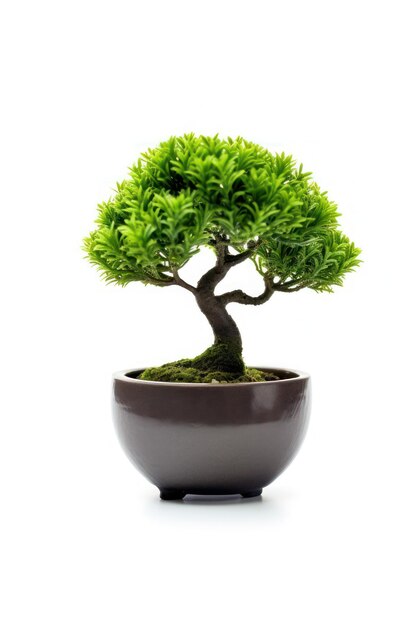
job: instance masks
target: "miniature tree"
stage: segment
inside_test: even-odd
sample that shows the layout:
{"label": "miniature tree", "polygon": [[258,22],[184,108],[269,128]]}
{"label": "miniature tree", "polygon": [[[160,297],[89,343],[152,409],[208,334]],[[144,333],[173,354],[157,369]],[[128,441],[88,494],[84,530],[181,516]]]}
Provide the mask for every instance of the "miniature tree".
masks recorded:
{"label": "miniature tree", "polygon": [[[136,281],[161,287],[178,286],[192,293],[214,332],[214,344],[200,356],[146,370],[140,377],[156,380],[225,381],[270,379],[268,374],[245,368],[239,329],[227,310],[228,304],[258,305],[266,303],[275,292],[292,293],[304,288],[331,292],[334,285],[341,285],[344,275],[358,265],[358,250],[338,228],[337,207],[290,156],[275,154],[242,138],[222,140],[218,137],[188,135],[174,137],[145,153],[130,170],[130,177],[117,186],[115,197],[99,205],[98,226],[83,242],[89,258],[102,272],[106,281],[124,285]],[[264,282],[263,292],[254,297],[239,289],[216,295],[216,288],[229,271],[239,264],[251,260]],[[216,263],[193,286],[180,277],[180,271],[203,245],[209,248],[216,254]]]}

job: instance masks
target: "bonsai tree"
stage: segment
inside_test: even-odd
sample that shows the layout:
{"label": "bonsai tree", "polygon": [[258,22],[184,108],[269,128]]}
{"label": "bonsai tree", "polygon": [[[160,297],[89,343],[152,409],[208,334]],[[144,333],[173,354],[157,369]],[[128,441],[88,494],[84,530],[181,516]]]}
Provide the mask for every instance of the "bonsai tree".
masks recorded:
{"label": "bonsai tree", "polygon": [[[275,154],[242,138],[222,140],[218,136],[210,137],[187,134],[181,137],[173,137],[145,153],[130,170],[130,177],[117,185],[115,196],[98,206],[97,228],[84,240],[84,247],[90,261],[100,269],[106,281],[124,286],[133,281],[160,287],[178,286],[191,292],[214,332],[214,344],[199,356],[145,370],[139,377],[143,379],[170,381],[215,382],[252,381],[274,379],[274,375],[246,368],[242,356],[242,342],[239,329],[226,308],[231,303],[256,306],[266,303],[276,292],[291,293],[305,288],[330,292],[358,263],[359,251],[339,229],[337,207],[301,167],[297,167],[291,155]],[[241,289],[220,293],[215,290],[230,270],[243,262],[252,262],[263,279],[263,291],[254,297]],[[216,257],[213,265],[195,285],[188,284],[180,275],[182,269],[203,245],[210,248]]]}

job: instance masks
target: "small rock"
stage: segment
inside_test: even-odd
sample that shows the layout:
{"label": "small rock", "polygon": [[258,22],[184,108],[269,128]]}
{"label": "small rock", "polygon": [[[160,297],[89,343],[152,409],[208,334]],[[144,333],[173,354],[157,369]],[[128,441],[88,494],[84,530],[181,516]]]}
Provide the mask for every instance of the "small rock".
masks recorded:
{"label": "small rock", "polygon": [[213,378],[211,381],[211,383],[219,383],[219,381]]}

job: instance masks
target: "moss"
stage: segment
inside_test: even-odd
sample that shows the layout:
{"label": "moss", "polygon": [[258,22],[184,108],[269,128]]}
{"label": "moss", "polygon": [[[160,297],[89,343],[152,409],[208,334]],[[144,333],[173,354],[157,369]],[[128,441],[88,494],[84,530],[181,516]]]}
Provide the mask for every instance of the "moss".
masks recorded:
{"label": "moss", "polygon": [[243,360],[241,347],[231,343],[215,343],[200,355],[190,360],[190,367],[205,371],[218,371],[242,375],[245,371],[245,365]]}
{"label": "moss", "polygon": [[244,374],[240,374],[218,371],[203,371],[195,368],[183,366],[180,361],[166,364],[160,367],[148,368],[137,377],[141,380],[168,382],[208,383],[228,383],[251,382],[261,382],[273,380],[278,380],[278,376],[252,368],[245,368]]}
{"label": "moss", "polygon": [[279,379],[276,375],[251,368],[246,368],[240,351],[221,344],[215,344],[200,355],[193,359],[185,359],[165,364],[159,367],[147,368],[137,377],[142,380],[167,382],[216,383],[259,382]]}

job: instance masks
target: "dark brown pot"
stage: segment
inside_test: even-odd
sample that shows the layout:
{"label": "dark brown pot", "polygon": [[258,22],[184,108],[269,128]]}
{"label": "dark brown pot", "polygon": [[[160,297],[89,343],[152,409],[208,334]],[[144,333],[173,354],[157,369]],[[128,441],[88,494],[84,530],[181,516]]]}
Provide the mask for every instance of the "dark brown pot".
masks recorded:
{"label": "dark brown pot", "polygon": [[263,488],[272,482],[289,464],[297,453],[306,432],[311,405],[310,376],[302,372],[257,368],[272,371],[280,376],[281,380],[255,383],[216,384],[171,383],[144,381],[136,379],[141,370],[120,372],[114,375],[113,415],[117,434],[128,457],[139,471],[160,489],[161,499],[179,499],[188,494],[241,494],[245,497],[260,495]]}

